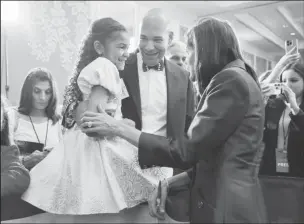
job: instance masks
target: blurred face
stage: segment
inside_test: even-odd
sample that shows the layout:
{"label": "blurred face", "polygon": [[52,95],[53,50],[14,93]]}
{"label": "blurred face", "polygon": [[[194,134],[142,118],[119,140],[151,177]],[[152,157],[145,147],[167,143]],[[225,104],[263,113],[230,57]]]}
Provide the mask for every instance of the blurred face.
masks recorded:
{"label": "blurred face", "polygon": [[161,19],[153,18],[155,19],[151,18],[144,21],[141,28],[139,48],[142,55],[143,61],[146,65],[151,66],[157,65],[163,58],[165,54],[166,50],[168,46],[168,33],[166,25]]}
{"label": "blurred face", "polygon": [[174,46],[169,48],[168,51],[168,56],[169,60],[184,68],[186,67],[185,65],[186,63],[187,53],[186,49],[182,49],[182,47],[178,45],[174,45]]}
{"label": "blurred face", "polygon": [[282,81],[295,93],[296,97],[300,97],[303,96],[304,90],[304,81],[302,77],[296,72],[294,70],[290,69],[291,70],[286,70],[282,75]]}
{"label": "blurred face", "polygon": [[49,104],[49,102],[52,96],[52,91],[51,86],[49,81],[37,81],[34,86],[33,89],[32,95],[33,99],[33,108],[39,110],[45,110],[46,108]]}
{"label": "blurred face", "polygon": [[129,55],[128,53],[128,49],[130,44],[130,38],[128,33],[126,32],[118,32],[115,34],[113,34],[113,37],[106,41],[103,54],[105,58],[109,59],[111,62],[115,64],[118,70],[123,70],[125,66],[125,62],[127,59]]}

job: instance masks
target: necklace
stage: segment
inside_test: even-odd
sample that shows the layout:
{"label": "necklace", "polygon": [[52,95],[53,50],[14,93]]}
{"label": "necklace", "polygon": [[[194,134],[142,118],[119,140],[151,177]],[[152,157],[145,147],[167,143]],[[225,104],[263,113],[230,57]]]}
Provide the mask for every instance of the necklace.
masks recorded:
{"label": "necklace", "polygon": [[[34,131],[36,136],[39,143],[41,143],[39,139],[38,135],[36,131],[30,115],[28,115]],[[48,134],[49,120],[48,118],[47,123],[46,134],[44,144],[44,148],[46,145],[46,143]]]}

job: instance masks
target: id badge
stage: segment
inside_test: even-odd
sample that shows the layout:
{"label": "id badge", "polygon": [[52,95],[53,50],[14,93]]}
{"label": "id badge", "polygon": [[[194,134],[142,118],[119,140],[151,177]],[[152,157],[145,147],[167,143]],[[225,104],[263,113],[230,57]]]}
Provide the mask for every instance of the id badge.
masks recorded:
{"label": "id badge", "polygon": [[287,158],[287,151],[283,149],[280,149],[276,148],[276,172],[287,173],[289,172],[289,166]]}
{"label": "id badge", "polygon": [[124,99],[128,97],[129,97],[129,95],[127,89],[123,80],[121,79],[122,93],[122,99]]}

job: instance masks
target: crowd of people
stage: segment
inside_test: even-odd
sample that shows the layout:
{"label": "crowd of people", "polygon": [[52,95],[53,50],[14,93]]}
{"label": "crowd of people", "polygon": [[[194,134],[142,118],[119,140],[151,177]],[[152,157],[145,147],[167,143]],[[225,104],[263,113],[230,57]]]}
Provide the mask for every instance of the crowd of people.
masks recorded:
{"label": "crowd of people", "polygon": [[[139,47],[134,53],[129,54],[130,37],[126,28],[119,22],[111,18],[98,19],[92,23],[81,45],[72,78],[65,89],[62,113],[58,108],[58,94],[55,81],[50,71],[44,68],[35,68],[29,71],[22,88],[19,105],[13,109],[1,96],[1,219],[5,223],[59,222],[150,223],[166,222],[175,223],[267,223],[267,216],[258,174],[298,177],[304,177],[304,66],[300,62],[301,56],[293,49],[286,53],[272,70],[266,72],[259,77],[243,58],[237,36],[229,23],[212,17],[200,19],[187,33],[187,43],[174,40],[168,29],[169,21],[160,9],[152,9],[144,17],[141,24]],[[273,94],[271,87],[273,83],[281,83],[280,94]],[[278,154],[287,162],[284,170],[278,162]]]}

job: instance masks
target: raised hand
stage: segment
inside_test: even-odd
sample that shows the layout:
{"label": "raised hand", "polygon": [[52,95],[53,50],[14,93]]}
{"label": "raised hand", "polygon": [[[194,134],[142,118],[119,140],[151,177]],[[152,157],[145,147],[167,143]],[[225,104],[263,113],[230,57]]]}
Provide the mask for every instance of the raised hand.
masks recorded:
{"label": "raised hand", "polygon": [[290,51],[285,54],[279,61],[276,66],[280,67],[283,71],[289,66],[296,63],[300,60],[301,57],[299,53],[296,52],[296,47],[295,47],[291,49],[290,50]]}

